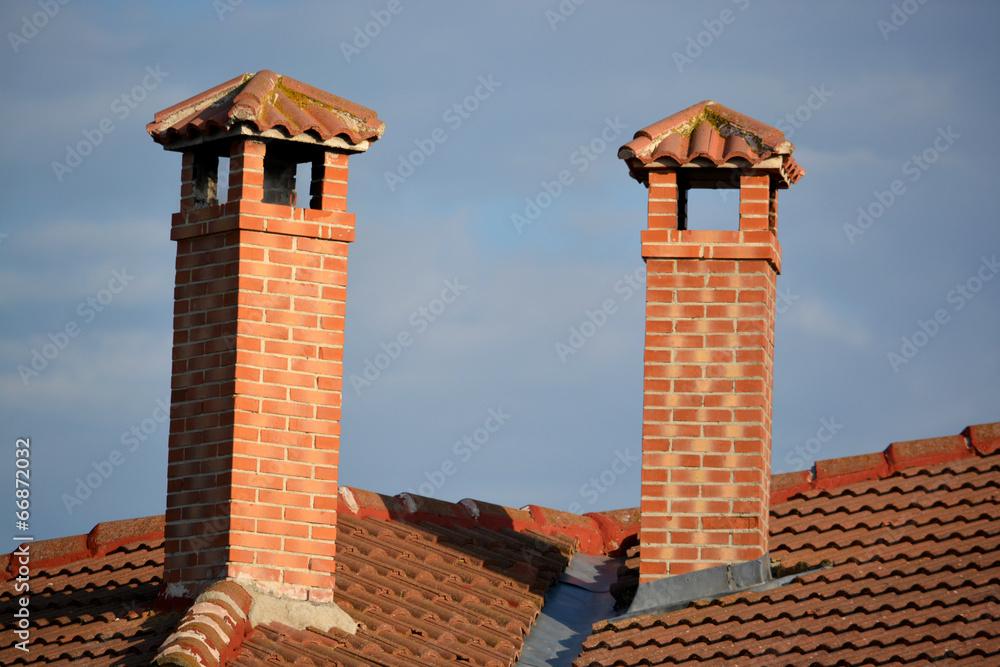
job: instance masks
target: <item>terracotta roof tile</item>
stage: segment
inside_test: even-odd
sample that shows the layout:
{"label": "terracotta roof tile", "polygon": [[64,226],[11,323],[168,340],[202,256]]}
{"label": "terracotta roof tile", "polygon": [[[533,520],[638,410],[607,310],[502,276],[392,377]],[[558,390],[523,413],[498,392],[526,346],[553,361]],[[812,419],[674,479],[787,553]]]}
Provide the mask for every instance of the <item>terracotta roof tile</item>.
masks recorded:
{"label": "terracotta roof tile", "polygon": [[337,137],[343,138],[343,147],[355,150],[366,150],[369,143],[381,138],[385,124],[377,118],[376,112],[288,77],[281,76],[267,69],[254,73],[247,73],[155,114],[153,122],[147,125],[147,132],[159,143],[170,149],[175,143],[208,138],[212,135],[238,129],[242,124],[260,134],[279,129],[284,137],[310,139],[318,143],[329,142]]}
{"label": "terracotta roof tile", "polygon": [[[633,139],[619,149],[618,157],[625,160],[629,166],[631,175],[642,182],[646,180],[645,171],[650,168],[674,167],[702,163],[713,166],[727,166],[768,168],[778,174],[784,187],[794,183],[804,175],[804,171],[791,156],[794,148],[781,131],[710,100],[706,100],[636,132]],[[770,158],[775,158],[771,163],[761,164]]]}
{"label": "terracotta roof tile", "polygon": [[375,518],[358,518],[349,514],[338,517],[338,545],[335,601],[360,625],[355,636],[342,633],[292,632],[273,623],[257,629],[235,661],[235,665],[292,664],[322,648],[324,658],[344,663],[369,664],[367,656],[398,656],[402,664],[464,661],[475,665],[510,665],[516,660],[524,637],[540,611],[545,591],[559,577],[573,551],[563,541],[506,530],[498,532],[481,527],[468,527],[459,522],[449,527],[423,523],[419,525]]}
{"label": "terracotta roof tile", "polygon": [[[163,517],[151,517],[146,519],[99,524],[89,535],[30,543],[31,570],[29,600],[31,631],[28,653],[14,647],[18,639],[10,632],[0,633],[0,665],[92,664],[147,665],[159,645],[177,624],[179,614],[153,612],[153,604],[158,594],[163,562]],[[0,617],[11,619],[22,592],[14,589],[16,582],[5,572],[0,585]]]}
{"label": "terracotta roof tile", "polygon": [[[198,603],[184,615],[152,611],[162,572],[162,517],[97,525],[90,535],[37,543],[32,582],[32,652],[25,657],[8,638],[0,647],[0,664],[147,664],[160,646],[221,658],[220,663],[249,667],[300,665],[511,665],[520,654],[523,638],[538,616],[544,596],[574,552],[598,533],[603,552],[627,551],[626,567],[636,565],[635,509],[579,516],[536,507],[519,510],[467,499],[456,505],[413,496],[387,496],[341,487],[335,601],[360,624],[357,632],[298,630],[274,621],[249,629],[238,601],[225,608]],[[1000,454],[990,454],[998,424],[967,428],[961,441],[953,437],[894,444],[882,455],[823,463],[827,476],[798,473],[775,477],[771,553],[787,565],[833,563],[778,589],[698,602],[679,612],[599,623],[576,665],[699,664],[993,664],[1000,659]],[[0,615],[14,612],[9,558],[1,564]]]}
{"label": "terracotta roof tile", "polygon": [[[831,567],[800,575],[793,583],[765,592],[739,594],[716,600],[698,602],[679,612],[597,624],[575,666],[662,664],[687,665],[740,664],[824,665],[845,664],[942,664],[975,665],[1000,663],[1000,458],[951,437],[892,444],[885,454],[826,462],[816,476],[797,474],[779,476],[790,498],[771,504],[771,556],[787,565],[804,562],[814,568],[829,560]],[[989,425],[981,425],[979,432],[990,433]]]}

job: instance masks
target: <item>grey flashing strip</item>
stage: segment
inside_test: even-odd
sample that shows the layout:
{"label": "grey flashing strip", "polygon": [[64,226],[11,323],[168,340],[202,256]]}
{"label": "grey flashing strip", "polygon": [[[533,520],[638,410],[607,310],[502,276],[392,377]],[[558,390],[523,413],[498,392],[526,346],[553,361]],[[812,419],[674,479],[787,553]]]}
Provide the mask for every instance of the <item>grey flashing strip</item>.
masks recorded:
{"label": "grey flashing strip", "polygon": [[625,614],[609,620],[618,621],[645,614],[662,614],[683,609],[696,600],[710,599],[742,592],[760,592],[770,590],[790,583],[803,574],[825,569],[825,565],[815,569],[774,579],[772,575],[770,555],[766,553],[758,559],[691,572],[640,584],[631,605]]}
{"label": "grey flashing strip", "polygon": [[766,553],[756,560],[714,567],[684,574],[672,576],[640,584],[632,603],[625,615],[629,617],[666,608],[681,608],[693,600],[722,596],[751,588],[772,581],[770,555]]}
{"label": "grey flashing strip", "polygon": [[558,582],[548,591],[540,614],[525,640],[520,658],[514,667],[569,667],[581,653],[583,643],[592,633],[593,624],[612,615],[615,602],[610,593],[610,584],[617,580],[617,570],[623,560],[577,553]]}

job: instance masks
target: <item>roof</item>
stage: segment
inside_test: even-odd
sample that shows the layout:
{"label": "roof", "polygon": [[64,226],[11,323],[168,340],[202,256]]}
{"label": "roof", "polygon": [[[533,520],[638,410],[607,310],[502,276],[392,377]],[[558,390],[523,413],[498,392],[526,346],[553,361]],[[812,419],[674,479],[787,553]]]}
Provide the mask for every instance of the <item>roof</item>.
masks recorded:
{"label": "roof", "polygon": [[[472,665],[511,665],[520,653],[524,637],[540,611],[545,594],[579,548],[600,552],[617,548],[624,536],[637,530],[635,511],[579,516],[536,506],[522,510],[469,500],[456,504],[405,494],[392,497],[342,486],[338,514],[337,568],[335,601],[360,624],[357,634],[296,629],[277,623],[264,623],[252,629],[246,624],[247,601],[240,598],[238,585],[229,583],[224,596],[215,590],[213,603],[198,602],[183,615],[155,609],[163,567],[163,516],[100,524],[89,534],[31,544],[31,652],[21,653],[10,635],[0,645],[0,665],[61,665],[83,658],[124,665],[147,665],[157,654],[178,660],[178,654],[199,655],[204,662],[178,663],[218,665],[217,656],[236,655],[229,664],[243,666],[294,664],[317,656],[346,665],[445,664],[459,659]],[[17,604],[16,559],[0,558],[0,614],[11,619]]]}
{"label": "roof", "polygon": [[687,166],[731,167],[750,168],[772,171],[777,174],[779,187],[789,187],[806,173],[791,156],[795,149],[781,131],[708,99],[636,132],[633,139],[619,149],[618,157],[627,161],[632,176],[641,182],[647,182],[646,171],[653,168],[673,168]]}
{"label": "roof", "polygon": [[18,597],[29,595],[30,644],[28,653],[14,647],[18,639],[9,631],[0,634],[0,664],[10,667],[21,665],[60,665],[79,664],[85,659],[97,664],[134,665],[148,665],[152,656],[180,619],[177,613],[153,613],[152,606],[158,596],[163,566],[163,516],[145,519],[100,523],[87,535],[29,543],[30,567],[29,590],[15,589],[20,558],[0,557],[0,615],[6,628],[19,607]]}
{"label": "roof", "polygon": [[818,462],[816,475],[797,473],[775,476],[776,496],[771,508],[771,557],[799,571],[821,568],[777,589],[696,602],[682,611],[599,623],[574,666],[771,664],[798,665],[926,664],[975,665],[1000,663],[1000,456],[1000,423],[970,428],[971,449],[962,436],[893,444],[885,453]]}
{"label": "roof", "polygon": [[[100,524],[88,535],[32,544],[32,652],[25,654],[14,648],[14,637],[0,643],[0,665],[68,664],[78,658],[123,665],[147,664],[159,650],[202,650],[201,655],[231,656],[230,665],[383,665],[469,663],[479,665],[512,665],[547,591],[574,553],[628,553],[638,527],[636,509],[579,516],[531,505],[522,510],[469,500],[454,504],[406,494],[393,497],[341,487],[335,601],[360,624],[357,634],[294,629],[272,621],[250,628],[235,584],[235,602],[223,609],[197,604],[183,616],[153,609],[163,563],[162,517]],[[707,664],[874,664],[914,664],[939,659],[950,664],[981,664],[1000,655],[1000,423],[968,427],[962,435],[893,444],[884,453],[817,462],[816,471],[773,476],[771,555],[786,567],[803,561],[809,569],[829,559],[833,567],[805,574],[783,588],[698,602],[679,612],[597,623],[576,665]],[[0,614],[13,617],[16,563],[1,557]]]}
{"label": "roof", "polygon": [[253,133],[313,143],[323,143],[348,150],[362,151],[383,135],[384,123],[377,118],[376,112],[286,76],[280,76],[269,69],[242,75],[157,113],[146,129],[154,140],[170,150],[180,150],[189,145],[234,133]]}

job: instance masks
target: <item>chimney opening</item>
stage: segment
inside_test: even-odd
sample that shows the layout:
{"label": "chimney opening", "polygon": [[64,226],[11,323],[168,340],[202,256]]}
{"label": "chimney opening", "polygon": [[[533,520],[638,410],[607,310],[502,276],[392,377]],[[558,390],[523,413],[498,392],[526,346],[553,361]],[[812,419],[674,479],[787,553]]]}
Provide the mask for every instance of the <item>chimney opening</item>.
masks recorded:
{"label": "chimney opening", "polygon": [[680,229],[703,230],[738,231],[740,213],[739,209],[740,197],[738,188],[722,187],[707,188],[690,186],[678,193],[678,224]]}
{"label": "chimney opening", "polygon": [[228,155],[217,157],[217,183],[226,184],[221,188],[217,188],[216,199],[218,204],[223,204],[228,201],[229,187],[228,189],[229,179],[229,173],[230,159]]}
{"label": "chimney opening", "polygon": [[313,165],[312,161],[304,161],[295,165],[295,175],[294,173],[296,196],[297,200],[302,207],[317,208],[311,200],[311,192],[313,176]]}
{"label": "chimney opening", "polygon": [[198,153],[195,158],[192,168],[193,188],[193,208],[202,208],[218,204],[219,162],[218,156],[207,153]]}
{"label": "chimney opening", "polygon": [[280,155],[273,155],[269,147],[265,154],[263,164],[264,169],[263,202],[265,203],[295,206],[297,198],[295,188],[297,166],[295,162]]}

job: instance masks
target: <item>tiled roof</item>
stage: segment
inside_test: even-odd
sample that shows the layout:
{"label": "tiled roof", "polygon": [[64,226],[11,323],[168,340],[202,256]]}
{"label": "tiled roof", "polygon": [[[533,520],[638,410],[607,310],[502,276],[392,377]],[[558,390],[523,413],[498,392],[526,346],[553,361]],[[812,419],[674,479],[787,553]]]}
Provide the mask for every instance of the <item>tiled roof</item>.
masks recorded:
{"label": "tiled roof", "polygon": [[710,100],[697,104],[636,132],[633,140],[619,149],[618,157],[626,161],[634,178],[645,182],[644,171],[649,168],[707,164],[716,166],[765,167],[763,161],[773,158],[774,169],[781,177],[783,185],[793,184],[804,175],[804,171],[791,156],[794,148],[781,131]]}
{"label": "tiled roof", "polygon": [[354,636],[340,631],[296,630],[276,622],[258,626],[231,664],[238,667],[260,667],[264,665],[425,665],[462,663],[495,667],[512,665],[520,655],[524,638],[541,609],[545,592],[559,577],[577,548],[594,553],[616,550],[622,539],[636,530],[634,511],[581,516],[535,506],[522,510],[471,500],[455,504],[408,494],[393,497],[342,487],[338,518],[337,567],[335,601],[360,625]]}
{"label": "tiled roof", "polygon": [[511,665],[518,657],[523,639],[541,609],[545,590],[559,577],[574,549],[569,541],[511,531],[497,532],[482,528],[445,527],[342,517],[339,521],[335,601],[360,625],[355,636],[342,632],[297,631],[276,622],[258,627],[232,665],[250,667],[262,664],[300,664],[295,661],[313,656],[343,664],[371,664],[376,661],[389,665],[429,664]]}
{"label": "tiled roof", "polygon": [[[577,547],[596,553],[614,549],[638,528],[634,510],[581,516],[534,506],[521,510],[470,500],[455,504],[404,494],[394,497],[341,487],[335,600],[360,624],[356,635],[299,630],[277,623],[260,624],[248,634],[241,603],[223,611],[196,605],[185,614],[154,611],[163,568],[163,517],[99,524],[90,534],[31,543],[31,637],[28,654],[15,648],[16,637],[5,633],[0,649],[0,665],[78,664],[89,659],[93,664],[147,665],[156,655],[185,664],[214,664],[205,656],[236,654],[232,665],[319,664],[370,664],[387,665],[464,661],[482,665],[511,665],[520,653],[523,638],[539,612],[546,589],[557,579]],[[0,615],[9,620],[16,609],[16,562],[4,555],[0,559]],[[195,641],[208,624],[222,640]],[[198,654],[203,662],[182,662]],[[230,600],[241,597],[228,591]]]}
{"label": "tiled roof", "polygon": [[201,138],[220,132],[226,132],[245,124],[260,133],[281,129],[284,137],[318,140],[325,143],[340,136],[355,150],[365,150],[370,142],[381,138],[385,124],[377,118],[376,112],[288,77],[280,76],[268,69],[255,73],[247,73],[155,114],[153,122],[147,125],[147,131],[154,140],[168,148],[176,142]]}
{"label": "tiled roof", "polygon": [[[5,629],[0,635],[0,664],[11,667],[19,665],[60,665],[81,664],[148,665],[152,655],[178,622],[179,614],[153,612],[152,607],[159,591],[163,562],[163,517],[152,517],[147,519],[101,523],[88,535],[29,543],[30,566],[29,591],[16,588],[20,558],[0,557],[0,623]],[[18,600],[23,594],[29,597],[30,644],[28,653],[16,648],[17,638],[12,631],[13,614],[20,608]]]}
{"label": "tiled roof", "polygon": [[681,611],[597,624],[575,666],[659,664],[694,665],[751,664],[820,665],[1000,664],[1000,453],[1000,423],[968,428],[969,448],[963,436],[893,444],[884,454],[818,462],[816,476],[797,474],[775,481],[776,486],[798,477],[799,490],[784,484],[771,508],[771,557],[788,567],[803,562],[811,569],[831,560],[833,566],[802,576],[792,583],[765,593],[747,593],[696,603]]}
{"label": "tiled roof", "polygon": [[[220,664],[189,662],[181,648],[243,667],[321,665],[512,664],[549,588],[575,550],[611,553],[626,549],[637,529],[636,510],[580,516],[533,506],[521,510],[468,500],[455,504],[404,494],[392,497],[341,487],[335,600],[359,625],[358,632],[299,630],[271,621],[250,629],[246,622],[247,603],[233,583],[226,596],[234,604],[193,606],[185,616],[153,610],[162,571],[163,517],[99,524],[89,535],[32,543],[30,653],[20,652],[7,631],[0,646],[0,665],[146,664],[163,648],[177,664]],[[882,454],[817,462],[817,473],[775,475],[771,550],[783,565],[834,563],[781,588],[697,603],[681,611],[598,624],[576,665],[705,664],[939,664],[1000,664],[1000,506],[1000,423],[969,427],[962,436],[893,444]],[[0,615],[13,619],[17,562],[0,556]],[[197,645],[207,626],[221,631]]]}

